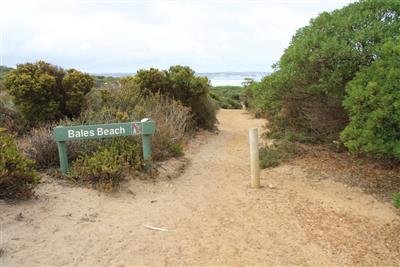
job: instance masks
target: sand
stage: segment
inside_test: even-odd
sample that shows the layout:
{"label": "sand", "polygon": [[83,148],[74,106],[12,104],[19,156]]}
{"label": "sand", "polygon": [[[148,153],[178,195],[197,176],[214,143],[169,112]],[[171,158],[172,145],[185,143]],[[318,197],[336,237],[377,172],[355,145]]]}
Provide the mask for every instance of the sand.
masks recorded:
{"label": "sand", "polygon": [[[262,127],[266,121],[255,119],[241,110],[221,110],[218,115],[220,132],[216,134],[203,132],[189,145],[186,156],[189,163],[181,174],[165,175],[162,171],[160,177],[154,180],[132,179],[124,183],[121,191],[109,194],[86,188],[71,186],[51,178],[47,179],[37,188],[37,199],[14,204],[0,203],[1,249],[0,266],[187,266],[300,265],[327,266],[340,265],[379,266],[400,265],[400,215],[390,203],[382,202],[354,187],[350,187],[330,179],[320,179],[315,172],[310,173],[295,161],[261,172],[262,189],[249,189],[249,158],[247,129],[251,127]],[[172,164],[181,170],[185,160],[175,160]]]}

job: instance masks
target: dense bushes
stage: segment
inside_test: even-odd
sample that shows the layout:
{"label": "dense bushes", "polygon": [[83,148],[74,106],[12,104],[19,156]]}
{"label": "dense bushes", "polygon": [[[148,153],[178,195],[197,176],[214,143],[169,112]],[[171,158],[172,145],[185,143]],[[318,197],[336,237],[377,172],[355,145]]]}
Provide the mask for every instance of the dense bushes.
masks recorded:
{"label": "dense bushes", "polygon": [[12,100],[12,97],[5,91],[0,91],[0,128],[5,128],[11,132],[18,133],[22,133],[26,127],[26,122],[20,113],[16,109]]}
{"label": "dense bushes", "polygon": [[14,69],[4,66],[0,65],[0,80],[1,82],[4,78],[6,74],[12,70]]}
{"label": "dense bushes", "polygon": [[[58,125],[71,125],[94,124],[135,121],[148,117],[156,121],[156,131],[152,140],[153,146],[153,160],[162,160],[174,156],[181,156],[182,148],[186,135],[193,127],[189,108],[185,107],[179,102],[158,94],[148,93],[145,96],[131,78],[122,83],[121,88],[116,90],[96,89],[86,96],[87,109],[81,113],[80,117],[60,121]],[[141,171],[143,166],[141,142],[140,138],[117,138],[113,139],[103,139],[89,140],[82,142],[68,142],[68,155],[72,165],[70,177],[76,181],[83,182],[89,182],[96,187],[108,190],[115,187],[128,170],[133,171]],[[57,147],[53,137],[53,125],[48,125],[33,129],[26,139],[27,146],[26,151],[29,156],[37,161],[37,166],[43,168],[54,167],[58,165]]]}
{"label": "dense bushes", "polygon": [[377,157],[386,158],[390,157],[400,159],[400,52],[400,45],[396,43],[387,43],[382,49],[379,54],[379,58],[372,63],[371,66],[363,68],[347,86],[347,95],[344,104],[350,115],[350,122],[340,136],[351,152],[363,152]]}
{"label": "dense bushes", "polygon": [[17,107],[28,121],[32,124],[39,122],[56,120],[66,116],[69,117],[77,116],[80,112],[84,102],[84,95],[88,93],[93,85],[93,79],[90,75],[82,73],[76,70],[72,69],[65,71],[58,67],[42,61],[33,63],[19,64],[16,69],[11,71],[6,75],[5,82],[6,87],[13,97]]}
{"label": "dense bushes", "polygon": [[0,199],[25,199],[30,197],[33,193],[33,188],[39,182],[38,174],[33,169],[33,161],[27,160],[18,149],[15,141],[13,137],[8,135],[0,135]]}
{"label": "dense bushes", "polygon": [[304,134],[311,135],[320,140],[327,141],[338,139],[339,132],[344,129],[348,122],[348,115],[342,104],[347,83],[352,80],[360,69],[371,64],[378,57],[378,52],[382,45],[390,40],[398,40],[400,33],[400,2],[390,1],[361,1],[329,13],[323,13],[315,19],[311,20],[310,25],[298,30],[279,62],[274,66],[275,72],[254,87],[253,96],[258,99],[253,105],[267,112],[271,124],[276,124],[279,129],[284,128]]}
{"label": "dense bushes", "polygon": [[216,86],[211,88],[210,93],[211,98],[216,102],[219,107],[227,109],[241,109],[242,107],[241,101],[243,100],[244,92],[244,88],[240,86]]}
{"label": "dense bushes", "polygon": [[[57,167],[59,163],[57,146],[52,131],[57,124],[63,126],[138,121],[144,118],[152,118],[156,124],[156,131],[152,139],[153,152],[152,156],[154,161],[163,160],[173,156],[183,155],[183,146],[187,137],[197,126],[210,129],[216,125],[215,109],[208,95],[209,84],[207,78],[197,78],[189,67],[175,66],[164,72],[152,69],[148,71],[139,71],[136,76],[112,81],[114,85],[106,88],[108,81],[101,82],[101,88],[95,88],[88,92],[93,82],[91,77],[74,70],[63,70],[41,61],[34,64],[29,63],[21,65],[7,75],[7,88],[12,95],[18,108],[31,124],[36,126],[21,134],[21,145],[26,155],[36,162],[36,168],[43,169]],[[98,188],[109,190],[117,186],[120,180],[129,172],[143,171],[142,144],[140,137],[88,140],[79,142],[68,142],[68,155],[71,167],[68,177],[77,182],[89,183]],[[5,102],[0,108],[13,106]]]}
{"label": "dense bushes", "polygon": [[119,185],[125,174],[125,170],[142,170],[143,161],[141,157],[141,148],[140,143],[136,139],[131,137],[132,138],[121,138],[109,140],[96,151],[92,153],[84,152],[73,164],[70,172],[69,177],[79,182],[86,182],[101,190],[110,191]]}
{"label": "dense bushes", "polygon": [[354,3],[331,13],[323,13],[311,21],[309,26],[299,29],[279,61],[274,67],[274,72],[259,83],[254,83],[248,86],[249,104],[251,108],[269,119],[270,136],[281,138],[287,135],[294,136],[301,140],[330,142],[339,140],[340,133],[344,130],[341,136],[346,146],[353,152],[363,152],[378,157],[398,157],[399,123],[396,110],[398,99],[396,88],[398,81],[398,55],[391,44],[391,56],[386,56],[384,51],[391,42],[396,43],[400,37],[400,2],[392,1],[376,1],[368,0]]}
{"label": "dense bushes", "polygon": [[180,101],[185,106],[190,107],[191,111],[193,114],[193,119],[198,127],[212,130],[215,128],[216,118],[216,108],[208,94],[210,87],[207,77],[196,77],[194,71],[188,67],[180,66],[171,66],[168,70],[162,71],[152,68],[148,70],[139,70],[133,79],[134,83],[138,86],[140,91],[145,94],[148,92],[159,93],[170,98]]}
{"label": "dense bushes", "polygon": [[[59,166],[58,151],[57,145],[54,138],[54,127],[58,126],[55,124],[49,124],[44,126],[33,128],[28,135],[24,137],[24,144],[23,149],[28,158],[35,160],[35,166],[40,169],[44,169]],[[68,159],[71,161],[75,160],[83,151],[91,151],[95,150],[95,146],[94,141],[89,141],[89,143],[84,141],[80,141],[76,142],[67,142],[68,154]]]}

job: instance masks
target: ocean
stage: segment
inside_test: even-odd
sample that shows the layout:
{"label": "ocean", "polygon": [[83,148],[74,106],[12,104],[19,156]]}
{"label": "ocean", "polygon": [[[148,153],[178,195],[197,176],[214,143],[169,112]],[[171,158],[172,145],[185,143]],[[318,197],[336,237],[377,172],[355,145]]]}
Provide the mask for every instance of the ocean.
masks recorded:
{"label": "ocean", "polygon": [[[268,72],[204,72],[202,73],[196,73],[196,76],[206,76],[211,82],[211,86],[221,86],[225,85],[236,86],[241,86],[245,78],[250,78],[256,81],[260,81],[263,77],[269,74]],[[103,73],[94,75],[99,75],[116,77],[130,76],[134,74],[126,73]]]}
{"label": "ocean", "polygon": [[269,74],[270,73],[264,72],[211,72],[209,73],[196,73],[197,76],[204,76],[208,77],[211,82],[211,85],[214,86],[230,85],[233,86],[241,86],[245,78],[250,78],[256,81],[260,81],[263,77]]}

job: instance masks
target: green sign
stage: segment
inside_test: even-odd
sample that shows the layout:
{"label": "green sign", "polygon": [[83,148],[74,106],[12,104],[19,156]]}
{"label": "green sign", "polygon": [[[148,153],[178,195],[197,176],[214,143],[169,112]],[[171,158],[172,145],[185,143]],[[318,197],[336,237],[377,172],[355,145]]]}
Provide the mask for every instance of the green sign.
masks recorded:
{"label": "green sign", "polygon": [[66,141],[73,141],[102,138],[108,138],[125,136],[142,135],[143,151],[143,155],[145,163],[145,166],[147,170],[151,168],[151,135],[153,135],[155,131],[155,123],[148,119],[143,119],[142,121],[138,122],[115,123],[111,124],[88,125],[72,126],[57,126],[54,130],[55,139],[58,145],[61,172],[64,174],[68,171],[68,162]]}

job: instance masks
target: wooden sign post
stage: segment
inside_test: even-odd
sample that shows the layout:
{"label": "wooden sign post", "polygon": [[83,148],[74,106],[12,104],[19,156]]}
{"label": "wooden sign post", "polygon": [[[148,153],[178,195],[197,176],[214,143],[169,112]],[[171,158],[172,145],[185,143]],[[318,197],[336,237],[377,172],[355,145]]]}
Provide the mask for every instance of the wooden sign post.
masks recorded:
{"label": "wooden sign post", "polygon": [[54,130],[54,134],[58,147],[61,174],[66,174],[69,168],[66,141],[73,141],[93,139],[118,137],[140,135],[142,136],[143,156],[146,170],[151,170],[151,137],[155,131],[155,123],[148,119],[143,119],[142,121],[138,122],[115,123],[109,124],[90,125],[68,126],[57,126]]}

